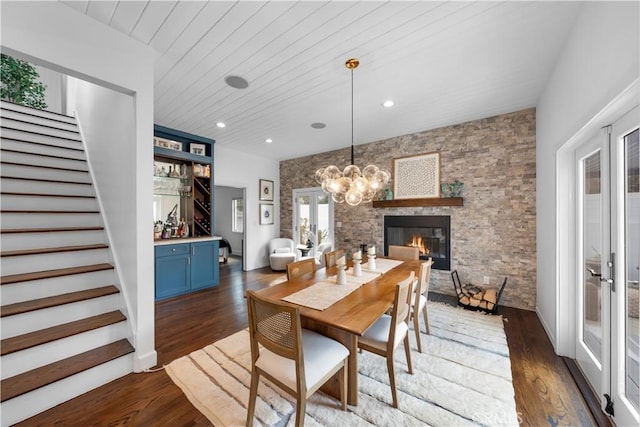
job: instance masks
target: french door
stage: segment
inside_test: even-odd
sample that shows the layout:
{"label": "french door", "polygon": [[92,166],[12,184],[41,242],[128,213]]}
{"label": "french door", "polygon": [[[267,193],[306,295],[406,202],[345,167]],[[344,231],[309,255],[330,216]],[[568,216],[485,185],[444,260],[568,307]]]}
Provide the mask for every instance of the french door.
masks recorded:
{"label": "french door", "polygon": [[638,107],[631,111],[575,151],[578,190],[576,200],[578,267],[576,273],[578,280],[576,300],[577,313],[576,361],[601,401],[602,409],[612,416],[617,426],[638,425],[640,421],[639,361],[638,287],[640,232],[640,203],[638,162]]}
{"label": "french door", "polygon": [[293,189],[293,196],[294,205],[293,216],[293,236],[296,245],[302,245],[307,246],[309,241],[311,244],[311,250],[305,255],[314,256],[316,249],[320,244],[333,241],[333,202],[330,196],[319,188],[307,188],[305,189]]}

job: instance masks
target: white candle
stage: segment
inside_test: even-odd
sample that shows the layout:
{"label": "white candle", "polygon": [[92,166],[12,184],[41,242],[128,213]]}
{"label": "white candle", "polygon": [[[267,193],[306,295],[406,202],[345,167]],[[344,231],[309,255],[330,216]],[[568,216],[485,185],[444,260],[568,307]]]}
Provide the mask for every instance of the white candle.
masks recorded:
{"label": "white candle", "polygon": [[356,260],[360,260],[362,259],[362,255],[360,250],[353,252],[353,259]]}
{"label": "white candle", "polygon": [[343,256],[339,258],[336,262],[337,265],[346,265],[346,260],[344,254]]}
{"label": "white candle", "polygon": [[370,246],[368,249],[368,255],[375,255],[376,251],[375,253],[375,246]]}

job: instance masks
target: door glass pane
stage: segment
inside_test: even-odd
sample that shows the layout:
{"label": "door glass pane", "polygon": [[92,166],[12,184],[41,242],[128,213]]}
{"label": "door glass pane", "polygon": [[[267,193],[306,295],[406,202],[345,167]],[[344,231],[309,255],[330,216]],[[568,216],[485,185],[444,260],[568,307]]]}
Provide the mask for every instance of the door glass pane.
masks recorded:
{"label": "door glass pane", "polygon": [[[601,240],[602,218],[601,174],[600,151],[598,151],[583,160],[583,166],[584,174],[583,178],[584,188],[582,212],[583,236],[583,256],[586,269],[592,270],[599,274],[601,273],[601,252],[602,244]],[[601,360],[602,327],[601,310],[601,284],[598,277],[593,276],[584,269],[583,298],[583,322],[582,339],[599,363]]]}
{"label": "door glass pane", "polygon": [[625,171],[625,236],[626,258],[626,286],[625,293],[626,301],[625,305],[626,311],[625,317],[626,321],[625,376],[625,392],[630,402],[635,406],[636,410],[640,409],[640,403],[639,382],[640,378],[639,365],[639,342],[640,330],[638,325],[640,312],[639,307],[639,282],[640,254],[639,250],[640,242],[640,218],[639,131],[636,130],[624,137]]}
{"label": "door glass pane", "polygon": [[307,242],[310,238],[309,234],[310,230],[311,219],[310,214],[310,196],[298,196],[298,225],[299,223],[298,231],[298,235],[296,244],[302,244],[306,246]]}
{"label": "door glass pane", "polygon": [[329,238],[329,194],[323,193],[317,197],[317,245],[328,242]]}

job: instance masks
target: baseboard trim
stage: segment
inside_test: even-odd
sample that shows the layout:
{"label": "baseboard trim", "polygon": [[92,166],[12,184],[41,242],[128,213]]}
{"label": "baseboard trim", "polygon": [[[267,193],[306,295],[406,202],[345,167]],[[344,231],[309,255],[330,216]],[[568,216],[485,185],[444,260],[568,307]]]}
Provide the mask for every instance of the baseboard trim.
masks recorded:
{"label": "baseboard trim", "polygon": [[584,377],[575,360],[562,356],[560,356],[567,367],[576,384],[588,407],[594,419],[599,427],[612,427],[614,426],[610,419],[601,409],[600,402],[590,386]]}

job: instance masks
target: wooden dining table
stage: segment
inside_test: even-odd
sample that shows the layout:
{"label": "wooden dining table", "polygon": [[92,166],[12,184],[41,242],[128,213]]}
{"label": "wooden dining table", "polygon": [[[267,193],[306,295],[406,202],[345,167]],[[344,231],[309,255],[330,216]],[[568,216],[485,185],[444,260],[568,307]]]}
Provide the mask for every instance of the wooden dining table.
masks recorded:
{"label": "wooden dining table", "polygon": [[[342,299],[323,310],[319,310],[301,305],[295,304],[299,309],[302,324],[304,328],[311,329],[340,342],[347,347],[350,353],[348,363],[348,404],[357,406],[358,400],[358,338],[381,316],[389,310],[393,303],[397,283],[407,278],[411,271],[418,272],[421,261],[406,261],[361,286]],[[274,301],[279,301],[290,295],[336,275],[337,271],[335,266],[320,269],[313,273],[308,273],[298,278],[258,291],[260,295]],[[339,387],[337,375],[321,389],[329,394],[339,398]],[[368,260],[363,259],[363,266]],[[347,274],[352,274],[350,269]]]}

